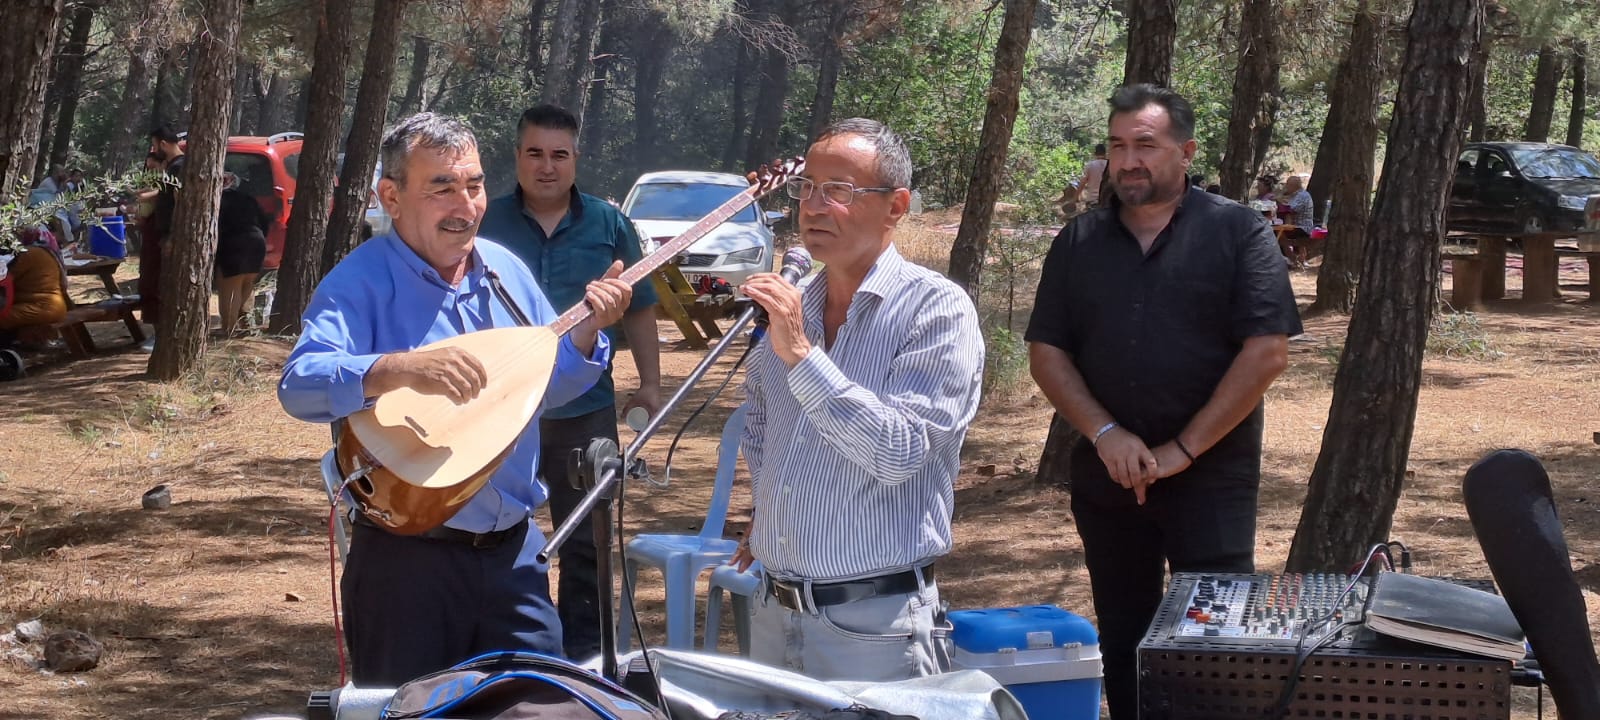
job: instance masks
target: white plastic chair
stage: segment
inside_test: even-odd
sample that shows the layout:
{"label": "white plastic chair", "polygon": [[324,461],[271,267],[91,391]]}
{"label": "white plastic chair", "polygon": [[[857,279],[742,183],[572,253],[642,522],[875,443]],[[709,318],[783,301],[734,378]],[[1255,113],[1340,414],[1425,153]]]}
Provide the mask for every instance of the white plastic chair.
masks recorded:
{"label": "white plastic chair", "polygon": [[333,528],[340,564],[344,566],[348,552],[349,540],[348,516],[338,496],[344,484],[344,479],[337,463],[334,450],[330,449],[323,457],[321,463],[321,471],[329,506],[339,505],[341,510],[335,520]]}
{"label": "white plastic chair", "polygon": [[[626,588],[637,588],[638,568],[642,565],[659,568],[663,575],[666,593],[667,648],[693,649],[698,578],[703,572],[728,562],[737,548],[737,541],[722,537],[745,422],[745,407],[740,405],[726,421],[721,436],[714,490],[706,518],[699,534],[645,534],[637,536],[627,543]],[[634,615],[633,596],[624,593],[617,651],[624,653],[630,646]]]}
{"label": "white plastic chair", "polygon": [[709,580],[704,648],[715,651],[719,634],[724,591],[730,595],[736,636],[740,655],[748,657],[750,653],[750,626],[751,600],[760,591],[763,580],[763,572],[760,562],[754,562],[747,571],[741,572],[731,565],[723,565],[714,569]]}

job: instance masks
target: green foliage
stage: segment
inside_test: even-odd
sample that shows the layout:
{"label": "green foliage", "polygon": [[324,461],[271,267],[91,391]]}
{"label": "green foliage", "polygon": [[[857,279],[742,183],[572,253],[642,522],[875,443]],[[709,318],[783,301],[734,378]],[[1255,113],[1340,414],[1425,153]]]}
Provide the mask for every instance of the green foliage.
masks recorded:
{"label": "green foliage", "polygon": [[[8,254],[14,250],[17,240],[15,231],[46,224],[58,213],[79,205],[88,208],[102,201],[107,202],[130,195],[138,191],[164,184],[176,184],[176,179],[159,171],[138,170],[118,176],[105,176],[85,183],[80,190],[63,193],[52,199],[31,205],[28,201],[28,187],[19,187],[11,193],[11,199],[0,206],[0,254]],[[81,219],[95,225],[99,219],[84,211]]]}
{"label": "green foliage", "polygon": [[862,116],[882,120],[899,131],[912,153],[916,184],[922,190],[925,201],[936,207],[957,204],[964,198],[985,111],[984,95],[990,80],[994,44],[1002,19],[1000,12],[980,13],[961,3],[927,3],[905,14],[900,29],[861,49],[840,75],[834,117]]}
{"label": "green foliage", "polygon": [[1471,312],[1449,312],[1436,314],[1432,322],[1426,345],[1427,352],[1452,358],[1484,361],[1500,359],[1505,355],[1495,347],[1477,315]]}
{"label": "green foliage", "polygon": [[1022,335],[1004,326],[996,325],[990,328],[986,336],[985,368],[981,391],[982,398],[986,400],[996,395],[1005,396],[1012,394],[1030,383],[1027,348]]}

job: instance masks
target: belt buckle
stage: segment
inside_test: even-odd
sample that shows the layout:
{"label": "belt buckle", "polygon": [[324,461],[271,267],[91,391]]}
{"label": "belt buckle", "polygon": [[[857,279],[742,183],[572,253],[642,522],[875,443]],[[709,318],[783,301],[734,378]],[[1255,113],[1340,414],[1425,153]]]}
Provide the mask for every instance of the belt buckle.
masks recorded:
{"label": "belt buckle", "polygon": [[772,593],[778,600],[780,605],[796,611],[807,611],[806,595],[803,586],[791,585],[775,580],[771,582]]}
{"label": "belt buckle", "polygon": [[495,547],[499,544],[500,534],[494,530],[489,532],[472,534],[471,545],[474,549],[491,549]]}

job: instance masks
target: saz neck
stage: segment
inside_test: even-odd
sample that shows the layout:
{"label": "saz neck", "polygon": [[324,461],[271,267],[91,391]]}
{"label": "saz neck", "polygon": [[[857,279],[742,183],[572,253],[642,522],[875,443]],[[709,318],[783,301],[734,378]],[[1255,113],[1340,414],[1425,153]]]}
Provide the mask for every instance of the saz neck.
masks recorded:
{"label": "saz neck", "polygon": [[[619,279],[631,286],[646,278],[694,242],[757,200],[757,186],[751,186],[734,196],[682,233],[666,243],[650,255],[624,270]],[[577,325],[591,316],[593,311],[586,302],[581,302],[565,312],[549,326],[556,336],[563,336]]]}

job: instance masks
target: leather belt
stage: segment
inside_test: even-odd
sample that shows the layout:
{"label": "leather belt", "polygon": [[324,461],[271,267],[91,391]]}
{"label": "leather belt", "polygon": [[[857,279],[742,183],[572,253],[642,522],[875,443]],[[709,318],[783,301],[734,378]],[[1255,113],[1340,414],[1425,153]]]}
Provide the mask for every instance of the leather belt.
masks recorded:
{"label": "leather belt", "polygon": [[[462,530],[441,525],[419,534],[400,537],[415,537],[467,545],[475,549],[491,549],[499,546],[512,536],[524,529],[528,521],[525,520],[507,529],[478,533]],[[359,512],[352,513],[354,523],[387,532],[388,529],[376,524]]]}
{"label": "leather belt", "polygon": [[[768,577],[766,593],[784,607],[796,611],[813,612],[817,608],[839,605],[881,596],[902,595],[917,592],[925,584],[933,582],[932,564],[916,570],[909,570],[891,574],[851,581],[809,584],[809,594],[805,582],[786,581]],[[922,582],[917,579],[920,571]]]}

